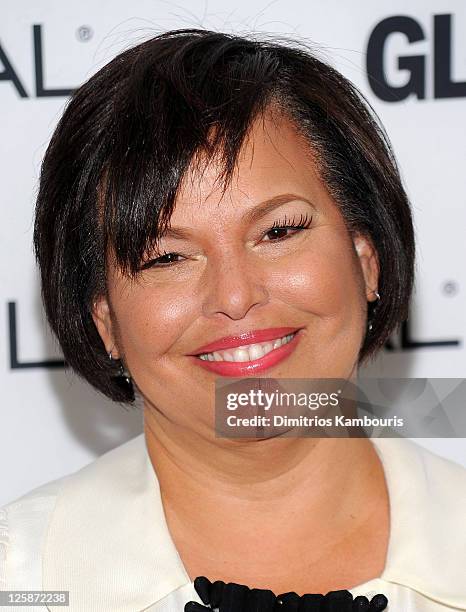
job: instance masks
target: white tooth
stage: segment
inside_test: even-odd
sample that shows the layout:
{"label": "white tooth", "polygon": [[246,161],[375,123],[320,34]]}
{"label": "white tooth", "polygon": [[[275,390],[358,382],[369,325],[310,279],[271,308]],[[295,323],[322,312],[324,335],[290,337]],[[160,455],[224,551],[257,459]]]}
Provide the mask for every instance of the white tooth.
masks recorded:
{"label": "white tooth", "polygon": [[263,357],[265,353],[263,347],[259,344],[253,344],[248,349],[250,360],[254,360]]}
{"label": "white tooth", "polygon": [[242,362],[251,361],[262,357],[271,351],[278,348],[291,340],[294,336],[294,333],[270,342],[260,344],[242,345],[229,352],[225,351],[205,354],[200,356],[201,359],[211,361],[217,361]]}
{"label": "white tooth", "polygon": [[238,348],[233,351],[233,361],[240,362],[245,362],[250,360],[248,350],[244,348]]}
{"label": "white tooth", "polygon": [[262,344],[262,348],[265,354],[273,350],[273,344],[272,342],[268,342],[264,344]]}

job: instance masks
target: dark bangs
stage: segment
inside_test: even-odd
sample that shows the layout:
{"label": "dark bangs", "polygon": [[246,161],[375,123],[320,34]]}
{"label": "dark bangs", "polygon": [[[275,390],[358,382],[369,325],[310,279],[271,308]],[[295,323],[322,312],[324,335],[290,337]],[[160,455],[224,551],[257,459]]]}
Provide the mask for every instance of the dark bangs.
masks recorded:
{"label": "dark bangs", "polygon": [[[181,181],[189,166],[202,158],[204,163],[219,155],[222,171],[218,179],[225,188],[231,178],[240,151],[249,128],[257,115],[264,111],[276,91],[279,63],[271,53],[258,54],[257,45],[213,33],[208,36],[186,31],[173,36],[169,34],[159,37],[157,47],[152,40],[121,57],[116,66],[109,65],[102,72],[116,70],[121,74],[120,61],[128,66],[112,100],[111,121],[103,138],[107,141],[106,156],[96,164],[106,169],[102,198],[105,244],[114,248],[117,262],[123,271],[131,275],[136,274],[145,250],[153,246],[158,236],[168,225]],[[101,99],[108,99],[108,92],[101,91]]]}

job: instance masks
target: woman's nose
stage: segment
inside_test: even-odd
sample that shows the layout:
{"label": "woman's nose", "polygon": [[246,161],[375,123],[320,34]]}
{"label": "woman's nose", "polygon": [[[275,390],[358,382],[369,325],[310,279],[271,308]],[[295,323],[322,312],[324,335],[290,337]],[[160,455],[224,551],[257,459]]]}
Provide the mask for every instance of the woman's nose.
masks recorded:
{"label": "woman's nose", "polygon": [[222,255],[213,258],[208,263],[205,278],[203,312],[204,316],[211,317],[218,314],[222,314],[233,320],[239,320],[245,317],[252,308],[268,303],[269,295],[266,286],[265,278],[260,268],[246,252],[241,254],[223,251]]}

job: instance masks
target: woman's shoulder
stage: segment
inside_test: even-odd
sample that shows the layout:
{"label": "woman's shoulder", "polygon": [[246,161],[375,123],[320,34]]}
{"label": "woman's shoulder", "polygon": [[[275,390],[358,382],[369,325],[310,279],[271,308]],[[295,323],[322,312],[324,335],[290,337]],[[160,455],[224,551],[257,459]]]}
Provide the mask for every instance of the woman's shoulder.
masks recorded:
{"label": "woman's shoulder", "polygon": [[406,586],[431,599],[461,610],[466,609],[466,586],[464,580],[464,568],[466,564],[466,532],[465,525],[466,493],[466,471],[465,467],[426,448],[413,440],[404,438],[383,438],[372,441],[383,463],[389,493],[391,516],[391,533],[386,565],[382,578],[386,581]]}
{"label": "woman's shoulder", "polygon": [[[416,530],[425,529],[423,535],[429,535],[428,540],[437,544],[456,533],[456,541],[466,563],[466,532],[464,528],[466,501],[466,467],[427,448],[412,439],[402,438],[373,439],[373,443],[383,464],[391,504],[392,518],[396,520],[406,531],[416,525]],[[455,548],[449,543],[450,552]]]}
{"label": "woman's shoulder", "polygon": [[40,577],[37,573],[40,566],[41,546],[59,490],[65,482],[66,476],[40,486],[0,508],[0,588],[11,590],[23,590],[40,589]]}
{"label": "woman's shoulder", "polygon": [[372,442],[383,464],[387,478],[393,478],[393,483],[397,489],[402,489],[415,487],[428,488],[430,493],[434,493],[431,487],[443,492],[445,502],[458,500],[458,493],[466,493],[466,467],[444,456],[440,455],[412,439],[406,438],[373,438]]}
{"label": "woman's shoulder", "polygon": [[70,612],[85,610],[92,612],[132,612],[146,610],[155,602],[161,601],[179,588],[188,587],[190,582],[172,541],[166,524],[158,481],[147,452],[144,433],[106,453],[85,467],[54,482],[42,486],[3,508],[4,524],[3,534],[4,554],[0,562],[3,588],[10,590],[64,590],[70,593]]}
{"label": "woman's shoulder", "polygon": [[41,589],[42,578],[40,568],[47,535],[50,530],[53,515],[57,505],[68,499],[70,492],[75,491],[84,496],[89,495],[89,510],[98,495],[104,494],[104,488],[112,483],[120,470],[129,469],[132,463],[143,460],[145,452],[144,436],[140,435],[98,457],[80,469],[39,486],[6,504],[0,508],[0,587],[10,589]]}

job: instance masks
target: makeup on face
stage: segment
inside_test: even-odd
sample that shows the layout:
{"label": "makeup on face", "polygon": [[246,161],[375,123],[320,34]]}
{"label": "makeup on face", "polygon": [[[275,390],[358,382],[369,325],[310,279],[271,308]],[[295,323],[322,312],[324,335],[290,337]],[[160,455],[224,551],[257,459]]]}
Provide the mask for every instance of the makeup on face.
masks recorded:
{"label": "makeup on face", "polygon": [[287,328],[269,328],[271,329],[255,330],[241,334],[220,339],[202,347],[196,354],[192,355],[197,365],[222,376],[231,376],[235,377],[251,375],[264,371],[286,359],[295,350],[300,338],[299,329]]}
{"label": "makeup on face", "polygon": [[[125,359],[132,376],[148,403],[159,405],[171,421],[194,427],[209,423],[212,404],[212,385],[218,376],[240,377],[257,375],[284,378],[344,378],[354,369],[365,327],[365,299],[361,265],[340,211],[319,175],[308,148],[302,141],[288,120],[267,120],[266,127],[260,120],[254,125],[232,181],[224,193],[217,183],[220,168],[214,161],[200,173],[193,167],[182,182],[167,230],[153,250],[145,254],[137,281],[129,284],[123,277],[110,276],[110,294]],[[189,406],[189,410],[180,410],[180,406]]]}

